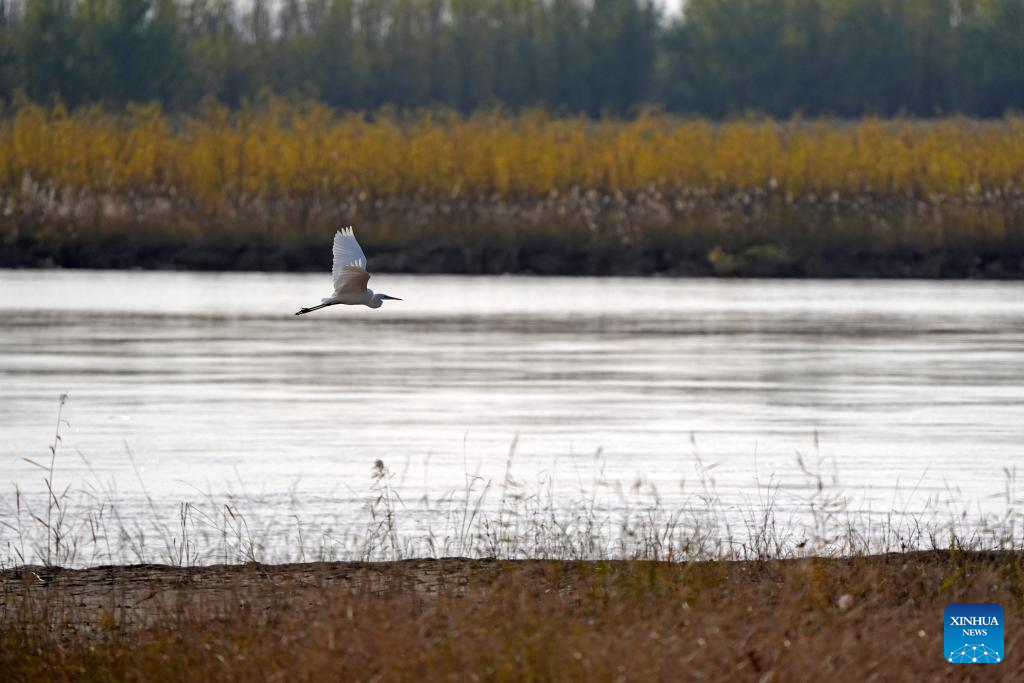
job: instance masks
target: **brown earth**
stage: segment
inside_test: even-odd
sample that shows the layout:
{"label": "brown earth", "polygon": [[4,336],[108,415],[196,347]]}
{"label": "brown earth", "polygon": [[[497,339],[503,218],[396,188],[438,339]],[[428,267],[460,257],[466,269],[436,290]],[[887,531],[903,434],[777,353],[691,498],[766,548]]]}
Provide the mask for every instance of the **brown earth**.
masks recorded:
{"label": "brown earth", "polygon": [[[74,570],[26,568],[1,572],[0,669],[8,680],[629,680],[831,681],[1024,680],[1024,577],[1021,554],[940,551],[835,559],[679,563],[467,560],[412,560],[390,563],[324,563],[183,568],[147,565]],[[991,665],[948,664],[943,657],[943,610],[950,602],[997,602],[1006,609],[1006,659]]]}

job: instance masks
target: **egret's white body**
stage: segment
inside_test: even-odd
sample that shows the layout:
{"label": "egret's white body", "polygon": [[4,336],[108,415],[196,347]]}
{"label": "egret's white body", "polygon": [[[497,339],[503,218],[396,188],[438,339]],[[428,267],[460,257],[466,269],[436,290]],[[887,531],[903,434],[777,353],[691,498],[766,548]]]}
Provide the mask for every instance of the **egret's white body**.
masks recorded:
{"label": "egret's white body", "polygon": [[301,315],[328,306],[341,304],[352,305],[364,305],[371,308],[379,308],[384,300],[402,300],[382,293],[374,293],[367,285],[370,275],[366,269],[366,258],[354,235],[352,226],[337,231],[334,239],[332,275],[334,287],[333,296],[323,298],[320,305],[301,309],[294,315]]}

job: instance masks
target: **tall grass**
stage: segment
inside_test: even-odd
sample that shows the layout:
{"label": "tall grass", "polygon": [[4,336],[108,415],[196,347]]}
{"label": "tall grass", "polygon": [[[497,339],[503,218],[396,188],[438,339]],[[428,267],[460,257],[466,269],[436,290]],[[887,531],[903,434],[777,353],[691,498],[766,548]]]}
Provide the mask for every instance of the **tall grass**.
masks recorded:
{"label": "tall grass", "polygon": [[539,195],[576,189],[609,193],[638,191],[730,193],[752,189],[785,198],[814,193],[826,200],[832,194],[993,195],[1024,190],[1024,119],[1016,116],[994,121],[952,119],[928,121],[867,119],[857,122],[744,120],[718,124],[649,112],[631,121],[554,118],[538,110],[521,114],[479,113],[466,118],[445,111],[399,116],[384,111],[371,114],[338,114],[316,103],[293,105],[273,99],[264,105],[233,112],[211,104],[198,115],[165,115],[157,106],[136,106],[121,114],[25,104],[10,113],[0,126],[0,185],[15,193],[28,178],[59,191],[185,195],[211,207],[248,197],[365,193],[370,196]]}
{"label": "tall grass", "polygon": [[556,118],[538,110],[512,116],[494,112],[463,117],[449,112],[342,114],[315,103],[292,104],[272,100],[234,112],[212,104],[195,115],[167,115],[156,106],[134,107],[123,113],[22,104],[0,120],[0,265],[136,266],[236,269],[322,269],[323,242],[338,225],[357,224],[378,269],[415,272],[674,273],[734,275],[908,275],[929,276],[1020,275],[1024,268],[1024,118],[1012,116],[999,120],[744,120],[716,123],[649,112],[630,121]]}

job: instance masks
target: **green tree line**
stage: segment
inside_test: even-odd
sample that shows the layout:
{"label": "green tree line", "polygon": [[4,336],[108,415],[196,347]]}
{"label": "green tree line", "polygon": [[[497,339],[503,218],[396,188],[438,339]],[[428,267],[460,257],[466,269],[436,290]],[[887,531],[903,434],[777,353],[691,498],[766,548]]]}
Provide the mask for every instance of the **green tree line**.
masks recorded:
{"label": "green tree line", "polygon": [[39,102],[58,98],[72,106],[93,103],[115,106],[134,101],[157,101],[170,110],[190,109],[209,98],[234,106],[269,93],[314,98],[345,109],[448,107],[465,111],[498,105],[511,109],[541,106],[557,111],[627,114],[638,106],[655,105],[674,112],[720,117],[752,110],[770,115],[963,114],[993,116],[1024,107],[1024,0],[687,0],[680,16],[666,17],[653,0],[247,0],[0,0],[0,98],[9,102],[22,95]]}

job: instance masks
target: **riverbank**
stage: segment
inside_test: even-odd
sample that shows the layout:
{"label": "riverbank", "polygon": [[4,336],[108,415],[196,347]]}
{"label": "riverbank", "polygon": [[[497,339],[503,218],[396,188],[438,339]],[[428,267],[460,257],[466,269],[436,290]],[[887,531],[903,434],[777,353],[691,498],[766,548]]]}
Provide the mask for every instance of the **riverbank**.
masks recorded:
{"label": "riverbank", "polygon": [[[48,680],[69,676],[78,680],[478,680],[824,680],[934,680],[984,675],[985,680],[1020,680],[1024,673],[1024,632],[1014,627],[1024,613],[1022,557],[1019,553],[932,551],[833,559],[811,558],[764,561],[653,562],[511,561],[455,559],[202,567],[132,566],[72,570],[28,568],[0,572],[3,591],[0,666],[12,680]],[[942,612],[950,602],[999,602],[1006,610],[1006,660],[978,671],[944,662]]]}

